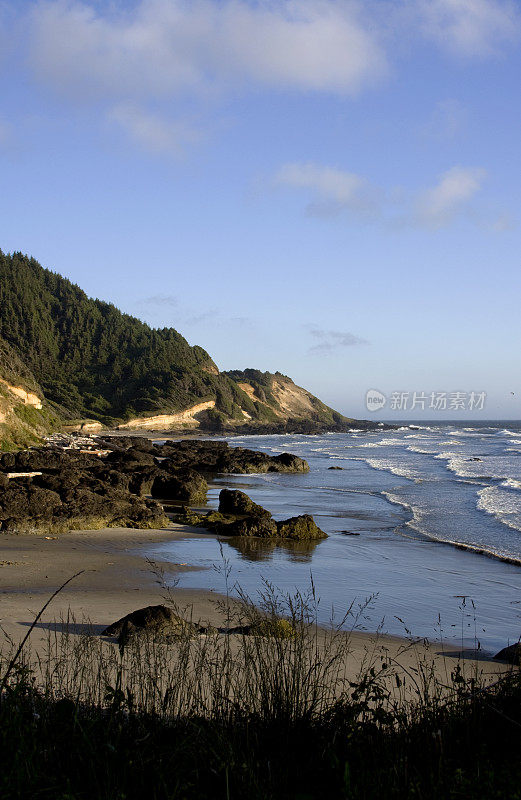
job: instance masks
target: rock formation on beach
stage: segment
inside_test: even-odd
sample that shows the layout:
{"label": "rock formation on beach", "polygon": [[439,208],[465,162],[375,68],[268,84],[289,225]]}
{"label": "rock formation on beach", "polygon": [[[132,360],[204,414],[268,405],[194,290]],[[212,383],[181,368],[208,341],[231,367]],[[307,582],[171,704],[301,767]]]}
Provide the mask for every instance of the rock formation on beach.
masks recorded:
{"label": "rock formation on beach", "polygon": [[233,537],[275,538],[290,540],[317,540],[327,538],[326,534],[318,527],[311,516],[307,514],[297,516],[281,521],[273,520],[271,513],[255,503],[243,491],[223,489],[220,493],[218,512],[212,511],[205,513],[197,513],[188,507],[175,517],[176,521],[192,526],[205,528],[218,534]]}
{"label": "rock formation on beach", "polygon": [[[168,441],[160,446],[142,437],[91,437],[76,447],[50,446],[0,454],[0,532],[25,532],[30,531],[63,532],[68,530],[109,527],[162,528],[169,523],[163,505],[205,504],[208,486],[207,478],[218,473],[286,472],[306,472],[308,468],[306,461],[287,453],[273,456],[243,448],[231,448],[228,443],[197,440]],[[221,529],[226,535],[245,536],[274,536],[299,539],[317,538],[321,535],[311,519],[298,518],[275,524],[270,513],[254,503],[243,493],[223,490],[218,517],[220,524],[229,523],[236,527]],[[193,512],[184,512],[185,521],[194,525]],[[216,519],[209,519],[207,527],[217,531]]]}

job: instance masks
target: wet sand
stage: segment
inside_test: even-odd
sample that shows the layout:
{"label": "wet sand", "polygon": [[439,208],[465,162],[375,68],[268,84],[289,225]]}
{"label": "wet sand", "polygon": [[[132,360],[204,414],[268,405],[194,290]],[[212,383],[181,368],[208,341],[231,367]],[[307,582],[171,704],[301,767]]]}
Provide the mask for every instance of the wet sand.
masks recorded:
{"label": "wet sand", "polygon": [[[74,574],[81,572],[52,602],[31,634],[31,648],[36,651],[46,643],[48,631],[60,629],[61,621],[71,614],[75,617],[78,633],[90,625],[96,633],[122,616],[141,607],[166,601],[163,581],[171,585],[180,572],[193,569],[189,564],[177,564],[170,562],[156,562],[156,566],[165,573],[159,576],[146,556],[148,549],[190,534],[190,529],[172,524],[168,529],[148,531],[116,528],[93,531],[77,531],[55,537],[2,534],[0,541],[0,623],[5,635],[15,642],[19,642],[27,632],[36,615],[55,590]],[[406,672],[416,668],[419,659],[432,664],[440,680],[446,681],[461,655],[465,670],[475,670],[490,678],[510,668],[481,656],[477,661],[474,653],[462,653],[452,647],[441,648],[439,643],[421,643],[414,645],[407,639],[354,631],[351,635],[351,649],[347,671],[355,677],[361,664],[377,654],[394,661]],[[175,602],[194,620],[219,626],[223,624],[223,616],[215,604],[221,597],[217,592],[174,587],[171,591]]]}

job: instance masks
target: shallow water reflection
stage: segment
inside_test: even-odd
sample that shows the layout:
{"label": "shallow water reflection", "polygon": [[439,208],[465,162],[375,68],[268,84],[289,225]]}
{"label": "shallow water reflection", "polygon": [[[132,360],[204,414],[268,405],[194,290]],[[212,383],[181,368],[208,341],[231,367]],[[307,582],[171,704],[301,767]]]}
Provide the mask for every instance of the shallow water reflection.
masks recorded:
{"label": "shallow water reflection", "polygon": [[272,560],[276,551],[282,551],[287,557],[290,562],[299,563],[303,563],[310,562],[316,549],[322,542],[321,540],[315,541],[301,541],[277,540],[241,537],[230,537],[225,540],[227,544],[234,548],[240,555],[243,559],[254,562],[266,562]]}

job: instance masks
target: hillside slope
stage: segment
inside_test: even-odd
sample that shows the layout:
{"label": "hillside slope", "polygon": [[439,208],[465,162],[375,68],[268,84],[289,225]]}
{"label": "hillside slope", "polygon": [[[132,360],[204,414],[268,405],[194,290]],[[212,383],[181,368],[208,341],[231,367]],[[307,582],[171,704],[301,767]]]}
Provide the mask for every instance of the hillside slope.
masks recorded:
{"label": "hillside slope", "polygon": [[53,429],[56,423],[55,416],[49,408],[44,408],[43,393],[32,374],[5,340],[0,337],[0,449],[8,449],[28,446],[38,441],[43,434]]}
{"label": "hillside slope", "polygon": [[308,421],[313,428],[346,430],[352,422],[282,375],[249,370],[220,373],[209,354],[200,346],[192,346],[173,328],[156,329],[100,300],[89,298],[80,288],[21,253],[5,254],[0,251],[0,337],[5,355],[0,365],[0,378],[14,386],[24,386],[44,401],[44,409],[50,409],[66,421],[91,419],[108,426],[119,426],[131,429],[179,429],[199,427],[206,430],[226,430],[241,427],[289,430]]}

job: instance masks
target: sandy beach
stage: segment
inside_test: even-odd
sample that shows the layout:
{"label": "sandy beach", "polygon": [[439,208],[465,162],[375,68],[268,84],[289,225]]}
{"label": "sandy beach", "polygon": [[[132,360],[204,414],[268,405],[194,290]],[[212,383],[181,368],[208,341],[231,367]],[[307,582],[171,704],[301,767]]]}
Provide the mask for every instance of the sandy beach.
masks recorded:
{"label": "sandy beach", "polygon": [[[147,531],[118,528],[90,531],[77,531],[55,537],[40,535],[3,535],[0,541],[0,624],[5,634],[16,642],[20,641],[38,612],[54,591],[70,577],[82,571],[53,601],[31,634],[31,648],[36,651],[45,643],[48,630],[60,629],[60,621],[72,613],[78,625],[78,633],[90,624],[95,632],[100,633],[102,629],[124,615],[139,608],[164,601],[165,591],[146,555],[147,545],[157,545],[188,534],[191,530],[173,523],[169,529]],[[453,647],[442,647],[439,642],[412,644],[405,639],[355,631],[350,634],[351,638],[348,672],[356,675],[361,665],[372,654],[381,653],[408,671],[415,668],[419,659],[432,664],[440,680],[445,681],[460,657],[460,651]],[[193,619],[223,625],[223,617],[215,605],[219,596],[213,591],[173,588],[174,601]],[[508,666],[468,652],[461,654],[465,670],[476,670],[489,678],[506,670]],[[165,580],[170,583],[180,571],[191,570],[190,565],[163,562],[157,566],[164,570]]]}

